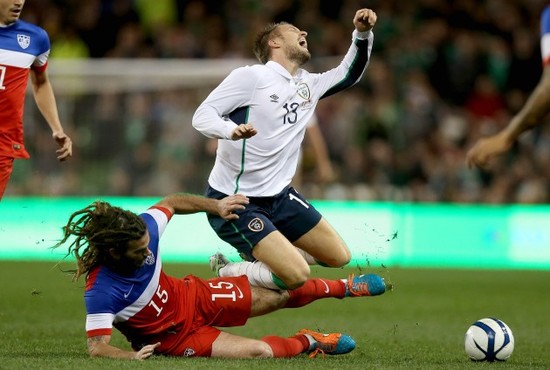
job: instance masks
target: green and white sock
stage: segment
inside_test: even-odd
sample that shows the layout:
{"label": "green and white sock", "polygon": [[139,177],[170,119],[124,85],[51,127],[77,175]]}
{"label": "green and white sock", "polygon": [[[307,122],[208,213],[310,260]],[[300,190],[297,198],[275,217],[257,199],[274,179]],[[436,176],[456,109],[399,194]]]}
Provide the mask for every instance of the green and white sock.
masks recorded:
{"label": "green and white sock", "polygon": [[251,285],[277,290],[286,290],[287,288],[285,284],[275,275],[272,272],[267,265],[260,261],[251,262],[243,261],[244,262],[229,263],[225,266],[219,269],[218,273],[220,277],[225,277],[246,275]]}

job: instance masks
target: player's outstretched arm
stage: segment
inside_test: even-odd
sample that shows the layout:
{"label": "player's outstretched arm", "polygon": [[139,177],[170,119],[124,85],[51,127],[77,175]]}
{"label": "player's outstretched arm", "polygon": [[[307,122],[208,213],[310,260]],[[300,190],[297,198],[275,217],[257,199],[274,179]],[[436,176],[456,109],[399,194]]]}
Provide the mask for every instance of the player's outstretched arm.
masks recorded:
{"label": "player's outstretched arm", "polygon": [[510,149],[513,144],[522,133],[534,127],[543,122],[543,118],[550,112],[550,66],[546,66],[541,79],[536,87],[519,113],[514,116],[508,125],[501,132],[489,137],[479,139],[477,143],[467,152],[466,161],[469,167],[477,166],[482,167],[486,167],[491,159],[504,153]]}
{"label": "player's outstretched arm", "polygon": [[174,214],[189,214],[201,212],[205,212],[217,215],[227,220],[238,219],[238,215],[234,214],[235,211],[244,209],[249,202],[248,198],[244,195],[238,194],[231,195],[219,200],[197,195],[182,193],[175,193],[165,197],[155,205],[167,208]]}
{"label": "player's outstretched arm", "polygon": [[126,351],[110,345],[111,335],[102,335],[88,338],[87,343],[89,354],[93,357],[105,357],[117,359],[125,359],[144,360],[148,358],[153,354],[155,349],[160,345],[160,341],[154,344],[144,346],[143,348],[136,352],[132,351]]}

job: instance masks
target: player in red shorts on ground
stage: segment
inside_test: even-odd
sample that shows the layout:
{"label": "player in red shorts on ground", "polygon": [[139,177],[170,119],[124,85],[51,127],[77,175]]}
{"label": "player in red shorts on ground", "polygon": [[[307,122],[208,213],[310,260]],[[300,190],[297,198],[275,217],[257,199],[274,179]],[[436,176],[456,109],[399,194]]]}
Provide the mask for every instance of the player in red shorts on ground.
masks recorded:
{"label": "player in red shorts on ground", "polygon": [[55,98],[46,70],[50,47],[49,38],[45,30],[35,25],[19,20],[25,1],[21,0],[0,0],[0,173],[0,201],[3,195],[12,172],[14,158],[27,159],[29,155],[24,146],[22,117],[27,86],[30,73],[32,89],[37,106],[51,129],[53,138],[59,146],[57,153],[58,160],[63,161],[72,156],[72,143],[69,137],[65,134],[59,119]]}
{"label": "player in red shorts on ground", "polygon": [[[243,326],[249,318],[268,313],[280,308],[301,307],[315,300],[328,297],[341,298],[352,295],[346,280],[310,279],[301,287],[292,291],[271,290],[250,285],[246,276],[204,279],[189,275],[181,279],[166,275],[162,269],[159,240],[173,215],[207,212],[229,220],[239,218],[233,211],[242,210],[248,203],[248,198],[242,195],[232,195],[219,200],[186,194],[173,194],[165,197],[141,215],[98,201],[72,214],[64,229],[63,239],[54,247],[68,244],[68,253],[76,256],[77,266],[74,278],[86,275],[85,301],[87,313],[86,326],[89,353],[93,356],[133,359],[146,359],[155,353],[174,356],[203,357],[250,358],[292,357],[308,351],[313,356],[320,352],[333,355],[347,353],[355,348],[355,342],[348,335],[337,333],[327,335],[304,329],[289,338],[267,336],[259,340],[229,334],[216,327]],[[109,344],[113,326],[125,335],[135,351],[122,350]],[[384,280],[380,279],[381,285],[369,287],[373,296],[385,292]]]}

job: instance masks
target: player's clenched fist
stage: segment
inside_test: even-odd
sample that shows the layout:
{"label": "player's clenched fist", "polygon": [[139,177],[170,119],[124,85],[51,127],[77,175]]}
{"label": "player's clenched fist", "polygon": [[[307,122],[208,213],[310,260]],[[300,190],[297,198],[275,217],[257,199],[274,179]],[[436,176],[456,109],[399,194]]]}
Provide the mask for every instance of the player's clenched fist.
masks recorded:
{"label": "player's clenched fist", "polygon": [[231,140],[237,140],[249,138],[257,134],[257,132],[255,128],[249,123],[245,124],[241,124],[236,127],[233,131],[231,136]]}
{"label": "player's clenched fist", "polygon": [[362,32],[371,30],[374,26],[377,20],[377,15],[373,10],[364,8],[357,11],[353,20],[354,25],[357,31]]}

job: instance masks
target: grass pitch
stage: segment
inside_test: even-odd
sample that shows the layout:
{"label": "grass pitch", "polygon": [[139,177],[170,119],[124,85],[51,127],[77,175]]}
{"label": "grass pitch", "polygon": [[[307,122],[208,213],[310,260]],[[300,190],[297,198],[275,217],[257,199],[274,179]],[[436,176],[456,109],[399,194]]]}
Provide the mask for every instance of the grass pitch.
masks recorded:
{"label": "grass pitch", "polygon": [[[315,302],[305,308],[282,310],[263,317],[250,319],[246,326],[227,330],[233,333],[256,338],[269,334],[287,336],[304,327],[322,331],[340,331],[350,334],[357,342],[356,350],[347,355],[310,359],[304,355],[290,359],[247,360],[196,359],[155,357],[142,362],[89,358],[86,351],[85,312],[83,301],[83,280],[75,284],[51,262],[30,262],[0,261],[0,369],[152,369],[156,370],[181,368],[200,369],[406,369],[550,369],[550,271],[525,271],[406,269],[391,268],[372,271],[383,275],[395,285],[394,290],[378,297],[337,300],[328,299]],[[496,317],[506,322],[514,333],[516,344],[511,359],[502,363],[474,363],[467,358],[463,346],[464,335],[471,322],[484,317]],[[169,274],[180,276],[191,273],[204,277],[212,276],[206,265],[183,265],[169,264],[164,267]],[[336,278],[343,277],[355,270],[314,268],[311,275]],[[128,349],[124,338],[117,331],[113,336],[112,344]]]}

